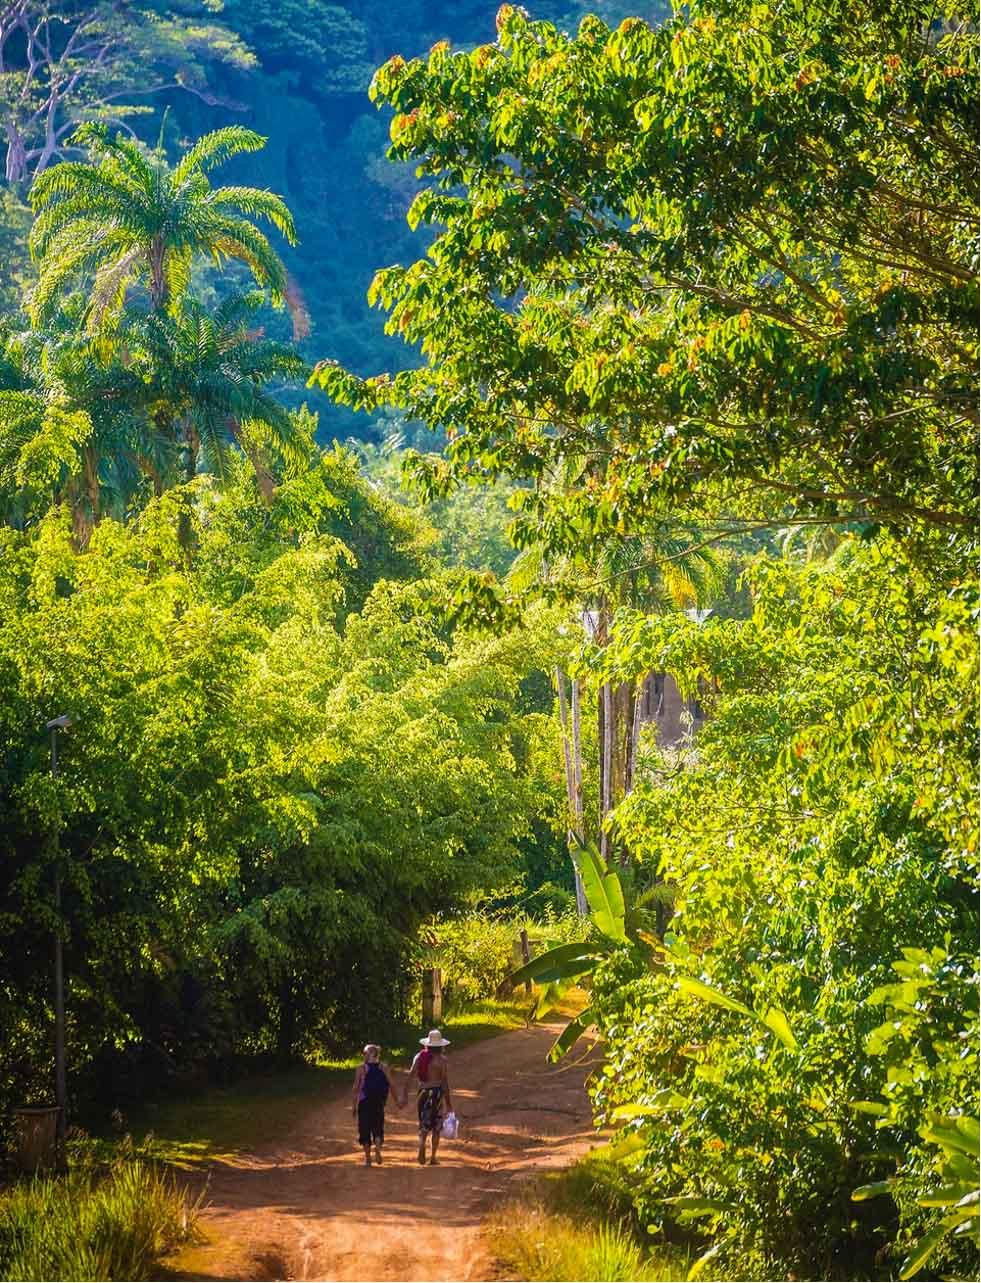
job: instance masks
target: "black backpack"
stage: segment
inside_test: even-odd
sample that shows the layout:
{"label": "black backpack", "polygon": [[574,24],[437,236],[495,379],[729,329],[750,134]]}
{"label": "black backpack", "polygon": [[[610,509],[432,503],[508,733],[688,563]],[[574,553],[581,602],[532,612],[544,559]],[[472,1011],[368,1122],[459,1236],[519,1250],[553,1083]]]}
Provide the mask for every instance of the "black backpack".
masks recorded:
{"label": "black backpack", "polygon": [[379,1064],[375,1063],[368,1063],[365,1068],[366,1070],[363,1085],[364,1099],[385,1102],[389,1094],[389,1083],[387,1077]]}

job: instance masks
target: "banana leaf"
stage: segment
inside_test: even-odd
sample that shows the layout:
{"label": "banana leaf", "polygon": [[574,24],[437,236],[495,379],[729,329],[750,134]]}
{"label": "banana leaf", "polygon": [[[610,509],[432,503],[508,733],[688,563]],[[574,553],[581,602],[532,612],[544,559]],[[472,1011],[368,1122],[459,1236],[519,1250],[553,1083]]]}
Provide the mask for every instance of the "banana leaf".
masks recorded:
{"label": "banana leaf", "polygon": [[959,1117],[954,1120],[957,1130],[967,1138],[972,1144],[975,1152],[981,1147],[981,1120],[975,1117],[965,1115]]}
{"label": "banana leaf", "polygon": [[749,1017],[757,1021],[770,1031],[785,1046],[790,1050],[797,1050],[798,1044],[785,1013],[778,1007],[770,1006],[761,1015],[742,1003],[729,997],[719,990],[693,977],[680,975],[678,982],[681,989],[707,1002]]}
{"label": "banana leaf", "polygon": [[572,1048],[579,1038],[595,1021],[595,1012],[591,1009],[586,1009],[570,1022],[556,1040],[548,1054],[548,1060],[554,1062],[560,1059]]}
{"label": "banana leaf", "polygon": [[541,1019],[545,1014],[560,1003],[565,994],[571,986],[570,982],[558,980],[550,982],[540,989],[531,1018],[534,1022]]}
{"label": "banana leaf", "polygon": [[701,1279],[703,1270],[725,1247],[729,1236],[725,1236],[714,1244],[701,1256],[693,1263],[687,1276],[688,1283],[693,1283],[697,1280]]}
{"label": "banana leaf", "polygon": [[797,1050],[798,1044],[785,1013],[779,1007],[769,1007],[759,1018],[762,1024],[766,1027],[790,1050]]}
{"label": "banana leaf", "polygon": [[[531,981],[546,983],[552,980],[571,977],[589,970],[593,962],[603,955],[605,951],[602,947],[577,942],[555,947],[533,958],[508,976],[508,982],[513,985]],[[578,970],[573,969],[580,963]]]}
{"label": "banana leaf", "polygon": [[903,1263],[899,1276],[900,1280],[909,1280],[924,1266],[944,1237],[947,1231],[947,1226],[940,1225],[921,1237]]}
{"label": "banana leaf", "polygon": [[925,1207],[945,1207],[953,1205],[969,1207],[972,1201],[977,1204],[979,1196],[979,1191],[971,1186],[970,1181],[961,1181],[929,1191],[926,1195],[917,1199],[919,1205]]}
{"label": "banana leaf", "polygon": [[883,1180],[856,1187],[851,1194],[851,1200],[856,1202],[865,1201],[886,1194],[891,1194],[893,1186],[892,1180]]}
{"label": "banana leaf", "polygon": [[[924,1139],[947,1149],[951,1149],[974,1156],[978,1153],[977,1123],[967,1117],[949,1121],[954,1124],[932,1125],[921,1130],[920,1134]],[[963,1128],[960,1124],[966,1124]]]}
{"label": "banana leaf", "polygon": [[593,923],[602,934],[615,943],[625,943],[627,938],[625,927],[625,904],[619,878],[615,871],[609,869],[592,844],[576,844],[572,849],[572,857],[579,871]]}

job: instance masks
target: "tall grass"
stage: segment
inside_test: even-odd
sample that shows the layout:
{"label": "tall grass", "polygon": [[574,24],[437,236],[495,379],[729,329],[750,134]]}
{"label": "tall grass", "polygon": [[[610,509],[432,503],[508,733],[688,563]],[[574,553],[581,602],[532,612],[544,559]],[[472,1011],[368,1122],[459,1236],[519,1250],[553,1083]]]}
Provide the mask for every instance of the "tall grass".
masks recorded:
{"label": "tall grass", "polygon": [[502,1264],[519,1278],[531,1281],[550,1280],[554,1283],[574,1283],[591,1280],[595,1283],[617,1283],[634,1280],[638,1283],[656,1283],[686,1278],[686,1270],[665,1259],[644,1250],[625,1227],[617,1224],[585,1224],[551,1211],[541,1203],[509,1205],[492,1216],[491,1229],[495,1255]]}
{"label": "tall grass", "polygon": [[522,1198],[509,1202],[493,1213],[488,1222],[488,1238],[498,1261],[510,1274],[533,1283],[550,1280],[554,1283],[576,1283],[590,1280],[601,1283],[635,1280],[639,1283],[665,1283],[686,1278],[689,1264],[686,1252],[666,1244],[651,1245],[630,1214],[630,1201],[619,1184],[620,1164],[611,1149],[601,1150],[569,1168],[539,1180],[526,1189]]}
{"label": "tall grass", "polygon": [[146,1280],[153,1277],[160,1259],[178,1245],[194,1236],[200,1200],[192,1200],[171,1176],[149,1161],[122,1155],[106,1170],[84,1160],[63,1177],[36,1177],[0,1195],[0,1280]]}

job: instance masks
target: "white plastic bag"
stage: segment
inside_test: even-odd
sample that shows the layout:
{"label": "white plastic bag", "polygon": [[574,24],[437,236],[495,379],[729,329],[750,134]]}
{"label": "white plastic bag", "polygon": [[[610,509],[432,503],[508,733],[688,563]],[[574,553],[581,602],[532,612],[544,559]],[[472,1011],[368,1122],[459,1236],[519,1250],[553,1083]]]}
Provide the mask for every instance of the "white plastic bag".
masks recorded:
{"label": "white plastic bag", "polygon": [[457,1138],[458,1132],[458,1120],[455,1112],[450,1111],[445,1117],[442,1124],[441,1133],[443,1138],[452,1140]]}

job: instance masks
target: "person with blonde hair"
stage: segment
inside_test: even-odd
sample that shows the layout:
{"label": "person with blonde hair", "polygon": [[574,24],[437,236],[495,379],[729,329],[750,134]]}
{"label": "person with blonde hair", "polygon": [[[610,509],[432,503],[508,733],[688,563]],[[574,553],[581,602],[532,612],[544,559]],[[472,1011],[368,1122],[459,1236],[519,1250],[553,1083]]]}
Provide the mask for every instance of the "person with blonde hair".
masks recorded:
{"label": "person with blonde hair", "polygon": [[380,1046],[369,1042],[363,1049],[364,1062],[357,1069],[354,1081],[352,1111],[358,1127],[358,1138],[365,1155],[365,1165],[370,1167],[372,1162],[372,1145],[376,1164],[381,1165],[384,1134],[385,1107],[392,1084],[389,1068],[380,1061]]}
{"label": "person with blonde hair", "polygon": [[[415,1078],[417,1082],[417,1108],[419,1123],[418,1163],[426,1164],[427,1137],[431,1137],[431,1165],[437,1165],[437,1155],[444,1116],[444,1105],[447,1110],[452,1110],[447,1061],[444,1049],[450,1045],[437,1028],[420,1041],[422,1049],[415,1057],[409,1072],[409,1079]],[[406,1087],[401,1103],[406,1103],[408,1089]]]}

